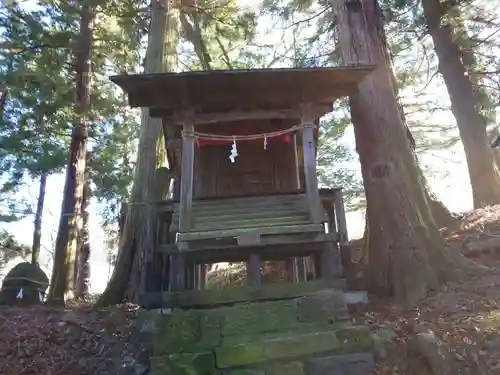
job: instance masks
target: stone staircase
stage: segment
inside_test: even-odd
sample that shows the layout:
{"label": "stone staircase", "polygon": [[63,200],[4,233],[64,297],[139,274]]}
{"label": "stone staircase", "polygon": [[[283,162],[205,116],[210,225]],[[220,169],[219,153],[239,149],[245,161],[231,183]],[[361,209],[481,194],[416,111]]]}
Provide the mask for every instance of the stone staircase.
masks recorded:
{"label": "stone staircase", "polygon": [[345,293],[340,290],[323,289],[299,297],[257,302],[242,302],[229,305],[217,305],[204,308],[151,310],[141,310],[138,321],[138,329],[151,346],[151,375],[158,375],[366,375],[371,374],[374,366],[373,352],[374,341],[368,327],[351,325],[348,314]]}

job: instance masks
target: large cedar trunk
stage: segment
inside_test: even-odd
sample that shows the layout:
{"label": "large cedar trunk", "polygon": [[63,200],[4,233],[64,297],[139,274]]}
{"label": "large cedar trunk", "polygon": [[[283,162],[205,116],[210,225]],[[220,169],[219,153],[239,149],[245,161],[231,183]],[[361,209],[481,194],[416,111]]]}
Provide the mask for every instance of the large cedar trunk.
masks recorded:
{"label": "large cedar trunk", "polygon": [[[101,306],[119,303],[125,300],[136,301],[139,293],[145,281],[143,271],[147,255],[152,253],[154,246],[153,219],[154,211],[152,206],[144,203],[149,201],[157,164],[157,148],[162,132],[162,124],[160,119],[150,118],[148,109],[142,109],[138,151],[131,197],[125,216],[125,222],[119,244],[119,252],[113,273],[106,289],[97,304]],[[168,20],[174,22],[173,17],[168,17],[169,1],[151,0],[152,13],[149,31],[144,70],[144,74],[164,72],[165,68],[165,46]]]}
{"label": "large cedar trunk", "polygon": [[91,25],[93,18],[93,13],[88,1],[83,1],[81,7],[80,38],[76,52],[77,58],[76,81],[76,104],[77,122],[73,129],[69,151],[69,160],[66,172],[66,178],[63,193],[62,209],[55,246],[55,254],[51,282],[48,297],[48,303],[55,304],[64,304],[65,298],[74,286],[74,271],[77,241],[76,236],[79,232],[77,226],[81,221],[81,207],[83,192],[87,150],[88,128],[86,115],[89,109],[90,101],[90,88],[92,33]]}
{"label": "large cedar trunk", "polygon": [[388,63],[387,50],[383,42],[383,27],[377,0],[356,1],[348,0],[334,0],[333,5],[337,19],[338,36],[343,59],[346,64],[361,63],[377,65],[375,71],[361,82],[358,93],[350,97],[351,115],[355,130],[356,145],[361,164],[367,203],[369,248],[368,285],[380,294],[394,297],[400,302],[410,306],[425,297],[429,291],[434,290],[443,282],[454,277],[462,277],[479,272],[482,268],[464,258],[461,254],[450,249],[441,236],[433,219],[418,167],[398,106],[392,68]]}
{"label": "large cedar trunk", "polygon": [[31,260],[32,264],[39,265],[39,257],[41,245],[41,239],[42,219],[44,206],[44,202],[46,190],[47,173],[43,172],[40,176],[39,183],[39,192],[37,200],[37,206],[35,214],[34,222],[34,226],[32,248]]}
{"label": "large cedar trunk", "polygon": [[476,105],[474,88],[466,72],[459,47],[455,44],[452,27],[442,20],[446,13],[438,0],[423,0],[422,5],[429,32],[433,40],[435,51],[439,61],[439,69],[445,82],[451,101],[451,108],[456,120],[466,156],[473,193],[473,200],[475,208],[498,204],[500,200],[500,175],[495,162],[494,153],[490,146],[485,121]]}

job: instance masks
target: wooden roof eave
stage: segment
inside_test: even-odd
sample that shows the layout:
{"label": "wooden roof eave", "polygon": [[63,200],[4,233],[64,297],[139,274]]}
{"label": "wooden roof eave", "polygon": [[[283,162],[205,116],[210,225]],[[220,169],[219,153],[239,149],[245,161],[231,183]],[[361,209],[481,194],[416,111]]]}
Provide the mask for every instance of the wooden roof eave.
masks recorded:
{"label": "wooden roof eave", "polygon": [[155,117],[171,117],[184,110],[193,109],[197,116],[218,113],[226,113],[237,108],[239,113],[264,111],[274,111],[281,112],[281,116],[296,116],[282,112],[297,109],[299,103],[305,102],[323,105],[329,99],[331,104],[336,99],[350,94],[361,80],[373,70],[374,66],[350,66],[335,68],[278,69],[219,71],[156,74],[150,75],[128,75],[111,77],[111,79],[129,94],[129,102],[132,107],[151,107],[151,115]]}

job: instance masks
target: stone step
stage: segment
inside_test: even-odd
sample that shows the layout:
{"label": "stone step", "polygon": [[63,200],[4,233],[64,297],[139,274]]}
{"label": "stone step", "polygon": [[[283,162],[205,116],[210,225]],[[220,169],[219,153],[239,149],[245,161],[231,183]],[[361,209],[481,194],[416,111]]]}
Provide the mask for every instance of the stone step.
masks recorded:
{"label": "stone step", "polygon": [[362,353],[358,353],[338,355],[328,356],[329,357],[314,358],[308,361],[308,366],[307,375],[368,375],[372,374],[375,367],[374,357],[372,353],[366,352]]}
{"label": "stone step", "polygon": [[314,280],[306,282],[294,283],[272,283],[255,286],[231,287],[220,289],[186,290],[181,292],[154,292],[144,293],[139,296],[139,303],[142,307],[150,309],[161,308],[210,308],[222,305],[263,301],[278,300],[296,298],[324,290],[345,290],[345,280],[341,278],[331,280]]}
{"label": "stone step", "polygon": [[360,305],[360,304],[364,305],[368,304],[369,300],[368,299],[368,295],[366,291],[348,291],[344,293],[344,300],[347,305]]}
{"label": "stone step", "polygon": [[222,369],[236,367],[255,365],[266,362],[272,361],[293,360],[309,356],[313,356],[317,353],[346,354],[360,351],[363,352],[373,350],[373,339],[368,328],[363,326],[351,326],[339,329],[306,333],[302,334],[294,333],[261,336],[249,342],[243,342],[232,344],[223,344],[215,349],[215,361],[217,368]]}
{"label": "stone step", "polygon": [[293,333],[266,335],[257,336],[248,341],[222,343],[212,349],[194,350],[190,352],[180,352],[151,357],[151,375],[201,375],[212,374],[237,375],[369,375],[374,367],[373,350],[373,339],[368,328],[363,326],[350,326],[328,331],[321,331],[305,333]]}

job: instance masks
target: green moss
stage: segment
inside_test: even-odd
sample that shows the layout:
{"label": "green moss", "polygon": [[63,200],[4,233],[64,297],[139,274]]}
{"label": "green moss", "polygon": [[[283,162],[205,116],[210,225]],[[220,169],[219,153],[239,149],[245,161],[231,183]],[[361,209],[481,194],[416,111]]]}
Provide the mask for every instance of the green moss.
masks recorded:
{"label": "green moss", "polygon": [[173,354],[157,357],[151,357],[151,375],[204,375],[211,374],[215,369],[215,363],[214,354],[211,352],[204,352],[200,353],[193,353]]}
{"label": "green moss", "polygon": [[172,353],[189,352],[198,342],[201,335],[199,327],[199,314],[195,311],[190,311],[186,312],[180,311],[176,311],[170,314],[161,316],[157,321],[157,332],[153,341],[154,349],[154,355],[157,356]]}
{"label": "green moss", "polygon": [[222,337],[221,332],[222,328],[222,324],[223,312],[219,309],[214,309],[212,310],[203,310],[199,312],[200,338],[199,336],[198,346],[202,348],[212,349],[221,343]]}
{"label": "green moss", "polygon": [[330,289],[341,289],[345,288],[345,281],[341,279],[335,280],[316,280],[300,283],[277,283],[257,286],[233,287],[216,290],[211,289],[197,290],[192,290],[180,292],[169,292],[164,294],[164,307],[190,307],[213,306],[243,302],[253,301],[274,300],[286,298],[298,298],[321,290]]}
{"label": "green moss", "polygon": [[304,364],[298,361],[293,362],[283,363],[274,363],[267,366],[265,375],[305,375]]}
{"label": "green moss", "polygon": [[344,294],[342,291],[328,290],[303,297],[298,300],[298,320],[302,322],[324,321],[328,322],[332,322],[349,319],[349,315],[347,310],[347,306],[344,299]]}
{"label": "green moss", "polygon": [[[330,324],[326,322],[316,322],[312,323],[297,323],[294,325],[289,327],[286,331],[266,333],[267,334],[260,334],[261,338],[272,339],[278,339],[284,336],[295,335],[310,334],[320,332],[334,331],[337,329],[342,329],[347,326],[344,324]],[[257,335],[250,333],[246,334],[231,336],[226,336],[222,338],[222,346],[230,346],[242,343],[252,342],[257,339]]]}
{"label": "green moss", "polygon": [[340,343],[335,332],[324,332],[320,333],[313,333],[298,335],[288,335],[276,338],[269,338],[265,337],[259,340],[244,344],[238,344],[216,348],[215,352],[217,367],[224,368],[247,365],[267,361],[299,357],[313,354],[319,352],[333,351],[339,348]]}
{"label": "green moss", "polygon": [[236,369],[225,371],[224,370],[223,375],[266,375],[265,370],[260,368],[238,368],[240,369]]}
{"label": "green moss", "polygon": [[372,351],[374,347],[374,341],[370,331],[368,327],[364,326],[350,326],[337,330],[336,333],[341,345],[341,349],[340,352],[345,353],[361,352]]}
{"label": "green moss", "polygon": [[296,300],[279,301],[245,304],[223,309],[222,337],[237,336],[247,336],[258,335],[270,332],[283,331],[297,324],[297,309]]}
{"label": "green moss", "polygon": [[202,311],[198,310],[182,311],[178,310],[171,314],[160,316],[156,322],[157,330],[154,340],[154,355],[158,356],[166,354],[210,350],[221,343],[221,313],[216,310],[210,310]]}

